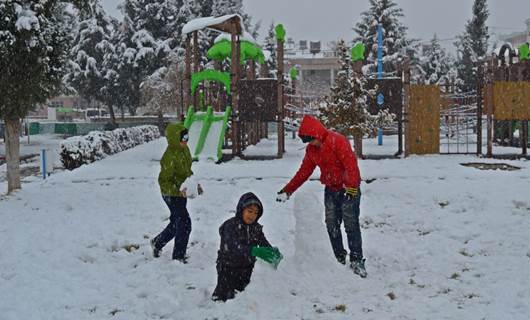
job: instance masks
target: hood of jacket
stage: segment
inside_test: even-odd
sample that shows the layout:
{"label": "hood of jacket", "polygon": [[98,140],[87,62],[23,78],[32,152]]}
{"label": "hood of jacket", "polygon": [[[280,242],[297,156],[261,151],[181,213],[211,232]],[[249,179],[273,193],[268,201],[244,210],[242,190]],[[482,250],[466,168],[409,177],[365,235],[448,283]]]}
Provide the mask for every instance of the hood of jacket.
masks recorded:
{"label": "hood of jacket", "polygon": [[167,138],[168,146],[171,148],[183,148],[180,144],[181,136],[181,132],[185,130],[186,129],[182,124],[178,123],[171,123],[169,124],[168,124],[165,130],[166,140]]}
{"label": "hood of jacket", "polygon": [[316,138],[322,142],[324,141],[328,133],[328,131],[320,121],[318,121],[315,117],[305,115],[303,119],[300,126],[299,133],[298,132],[299,137],[304,136],[310,136]]}
{"label": "hood of jacket", "polygon": [[249,193],[246,193],[241,196],[237,205],[236,213],[236,217],[242,221],[242,215],[244,207],[248,205],[249,204],[256,204],[258,207],[258,212],[256,220],[254,223],[257,223],[263,213],[263,206],[261,202],[257,196],[251,192],[247,192]]}

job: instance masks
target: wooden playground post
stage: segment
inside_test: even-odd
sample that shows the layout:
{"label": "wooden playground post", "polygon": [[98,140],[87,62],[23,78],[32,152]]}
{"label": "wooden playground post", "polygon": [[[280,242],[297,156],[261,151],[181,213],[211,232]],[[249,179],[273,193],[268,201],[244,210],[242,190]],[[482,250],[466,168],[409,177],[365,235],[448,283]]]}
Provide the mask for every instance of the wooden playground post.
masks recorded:
{"label": "wooden playground post", "polygon": [[[521,129],[522,133],[518,135],[521,142],[521,146],[523,150],[523,156],[526,156],[528,153],[528,119],[521,121]],[[520,61],[520,64],[522,64],[521,68],[519,68],[519,81],[530,81],[530,75],[529,77],[525,77],[526,74],[530,74],[530,61],[528,60],[525,62]]]}
{"label": "wooden playground post", "polygon": [[284,124],[283,120],[284,114],[283,97],[284,93],[283,86],[284,62],[284,42],[278,39],[277,42],[277,74],[278,88],[277,86],[278,94],[278,101],[277,105],[278,111],[278,119],[277,123],[278,129],[278,152],[277,154],[278,158],[282,158],[285,151],[285,145]]}
{"label": "wooden playground post", "polygon": [[187,33],[185,44],[186,48],[185,55],[185,61],[184,84],[183,94],[184,106],[183,114],[186,114],[188,107],[189,109],[191,98],[190,96],[191,92],[191,48],[190,37]]}
{"label": "wooden playground post", "polygon": [[410,82],[411,78],[410,67],[410,58],[406,57],[403,64],[404,72],[404,81],[403,85],[404,91],[404,106],[403,117],[405,124],[405,152],[404,157],[408,157],[410,153],[410,128],[409,117],[410,93]]}
{"label": "wooden playground post", "polygon": [[[194,31],[193,34],[193,69],[194,73],[200,72],[199,71],[199,52],[198,35],[198,31]],[[199,88],[197,88],[194,93],[193,98],[194,111],[198,111],[199,109]]]}
{"label": "wooden playground post", "polygon": [[[358,133],[353,135],[354,145],[355,152],[358,159],[362,159],[363,157],[363,137],[362,133]],[[354,75],[355,78],[363,76],[362,71],[363,62],[362,60],[358,60],[352,63],[352,67]],[[355,103],[356,99],[355,96],[352,96],[352,108],[356,108]]]}
{"label": "wooden playground post", "polygon": [[[257,119],[249,123],[251,132],[249,139],[250,139],[250,144],[254,145],[258,143],[259,141],[259,133],[260,121]],[[247,79],[252,81],[256,80],[256,66],[255,61],[251,59],[247,63]]]}
{"label": "wooden playground post", "polygon": [[231,39],[231,62],[231,90],[232,118],[232,155],[241,155],[241,145],[240,136],[239,119],[238,96],[238,84],[239,48],[239,38],[237,32],[237,26],[235,22],[232,22]]}
{"label": "wooden playground post", "polygon": [[[401,112],[396,116],[400,118],[397,119],[398,123],[398,150],[396,154],[394,155],[398,156],[402,154],[403,154],[403,108],[402,106],[401,111]],[[404,66],[402,62],[398,64],[397,73],[401,80],[403,75],[404,70]]]}

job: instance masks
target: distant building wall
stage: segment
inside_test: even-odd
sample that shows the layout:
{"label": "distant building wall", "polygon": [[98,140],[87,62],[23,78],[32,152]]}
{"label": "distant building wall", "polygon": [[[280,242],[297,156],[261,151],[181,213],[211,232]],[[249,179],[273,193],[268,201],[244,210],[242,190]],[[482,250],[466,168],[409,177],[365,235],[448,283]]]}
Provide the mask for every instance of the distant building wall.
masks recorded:
{"label": "distant building wall", "polygon": [[525,43],[530,43],[530,18],[525,21],[526,26],[526,30],[525,31],[504,35],[498,36],[501,41],[510,43],[512,46],[516,48]]}
{"label": "distant building wall", "polygon": [[337,57],[325,57],[316,55],[313,57],[287,57],[286,59],[288,66],[286,69],[295,66],[299,69],[299,85],[301,89],[307,92],[311,92],[317,95],[324,95],[328,94],[335,81],[340,65]]}

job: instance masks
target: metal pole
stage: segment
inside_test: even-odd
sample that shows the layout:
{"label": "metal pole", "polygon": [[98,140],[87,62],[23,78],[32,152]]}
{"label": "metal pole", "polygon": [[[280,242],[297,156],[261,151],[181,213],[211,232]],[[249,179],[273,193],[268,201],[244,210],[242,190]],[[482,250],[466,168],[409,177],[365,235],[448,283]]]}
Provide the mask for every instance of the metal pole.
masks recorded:
{"label": "metal pole", "polygon": [[43,179],[46,179],[46,151],[45,149],[41,149],[41,153],[42,171]]}
{"label": "metal pole", "polygon": [[482,155],[482,121],[483,97],[484,75],[484,65],[482,61],[479,61],[478,71],[477,90],[477,124],[476,128],[477,132],[477,154],[478,156]]}
{"label": "metal pole", "polygon": [[[382,73],[383,73],[383,40],[383,34],[382,25],[380,22],[378,25],[378,78],[380,81],[383,77]],[[383,142],[383,133],[382,128],[378,128],[378,133],[377,131],[378,139],[378,145],[382,146]],[[383,101],[379,99],[379,96],[383,97],[381,93],[380,93],[378,97],[378,103],[381,102],[379,107],[382,107],[383,103]]]}

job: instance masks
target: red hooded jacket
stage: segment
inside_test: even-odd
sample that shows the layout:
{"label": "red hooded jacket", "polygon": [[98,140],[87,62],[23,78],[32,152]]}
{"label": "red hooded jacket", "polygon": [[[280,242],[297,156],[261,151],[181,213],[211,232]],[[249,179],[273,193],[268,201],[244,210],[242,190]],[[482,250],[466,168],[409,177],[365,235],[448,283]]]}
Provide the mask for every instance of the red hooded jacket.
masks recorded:
{"label": "red hooded jacket", "polygon": [[316,119],[310,116],[305,116],[302,121],[298,135],[301,136],[310,136],[320,140],[322,144],[318,147],[311,145],[307,145],[305,156],[299,169],[296,174],[292,179],[282,190],[292,195],[312,174],[317,165],[321,170],[320,182],[334,191],[340,190],[346,187],[359,187],[361,179],[356,157],[347,138],[340,134],[327,129]]}

